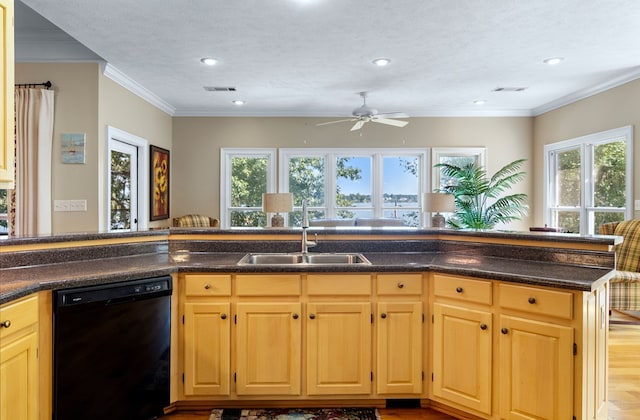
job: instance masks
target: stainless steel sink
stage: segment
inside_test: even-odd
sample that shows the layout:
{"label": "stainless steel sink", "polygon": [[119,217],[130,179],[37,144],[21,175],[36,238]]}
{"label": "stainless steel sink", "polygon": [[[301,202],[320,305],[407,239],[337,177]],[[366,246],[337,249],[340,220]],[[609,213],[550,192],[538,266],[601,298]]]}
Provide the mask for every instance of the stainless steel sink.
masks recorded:
{"label": "stainless steel sink", "polygon": [[244,256],[238,263],[238,265],[351,265],[355,264],[364,265],[372,264],[360,253],[312,253],[308,254],[294,253],[289,254],[279,253],[251,253]]}

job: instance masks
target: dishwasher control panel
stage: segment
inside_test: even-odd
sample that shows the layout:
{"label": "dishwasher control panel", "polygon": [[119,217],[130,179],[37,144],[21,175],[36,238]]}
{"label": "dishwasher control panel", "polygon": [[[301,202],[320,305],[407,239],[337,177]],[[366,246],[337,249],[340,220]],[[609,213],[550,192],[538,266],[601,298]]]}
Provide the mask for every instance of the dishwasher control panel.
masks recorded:
{"label": "dishwasher control panel", "polygon": [[172,280],[170,276],[157,277],[114,283],[59,290],[55,292],[55,303],[57,308],[67,307],[92,303],[102,303],[107,304],[128,301],[144,299],[155,296],[170,295],[172,291]]}

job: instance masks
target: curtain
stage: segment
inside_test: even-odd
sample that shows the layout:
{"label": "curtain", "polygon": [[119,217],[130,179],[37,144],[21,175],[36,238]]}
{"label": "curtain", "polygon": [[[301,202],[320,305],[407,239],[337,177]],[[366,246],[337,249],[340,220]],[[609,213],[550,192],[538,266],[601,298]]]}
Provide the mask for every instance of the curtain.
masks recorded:
{"label": "curtain", "polygon": [[9,230],[12,236],[31,236],[51,233],[51,171],[54,113],[54,94],[52,90],[28,88],[15,88],[16,132],[15,138],[16,144],[16,186],[10,197],[11,208],[9,216]]}

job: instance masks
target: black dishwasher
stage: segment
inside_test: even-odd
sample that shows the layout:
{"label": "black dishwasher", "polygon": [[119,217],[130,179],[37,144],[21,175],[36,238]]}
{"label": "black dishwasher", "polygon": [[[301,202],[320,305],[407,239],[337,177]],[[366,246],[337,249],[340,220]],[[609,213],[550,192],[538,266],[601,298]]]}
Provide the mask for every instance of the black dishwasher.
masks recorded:
{"label": "black dishwasher", "polygon": [[54,327],[53,420],[147,420],[163,414],[163,408],[169,405],[170,347],[172,279],[169,275],[130,281],[54,291]]}

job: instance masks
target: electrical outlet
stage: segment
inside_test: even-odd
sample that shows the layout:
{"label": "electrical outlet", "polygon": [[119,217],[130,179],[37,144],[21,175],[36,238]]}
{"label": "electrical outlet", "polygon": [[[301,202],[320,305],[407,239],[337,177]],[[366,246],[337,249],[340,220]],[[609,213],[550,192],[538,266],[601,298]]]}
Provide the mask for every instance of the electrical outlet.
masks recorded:
{"label": "electrical outlet", "polygon": [[57,212],[65,212],[70,210],[70,205],[69,200],[54,200],[54,211]]}
{"label": "electrical outlet", "polygon": [[69,203],[69,211],[87,211],[87,204],[86,200],[70,200]]}
{"label": "electrical outlet", "polygon": [[636,211],[640,211],[640,200],[635,200],[635,203],[634,208]]}

